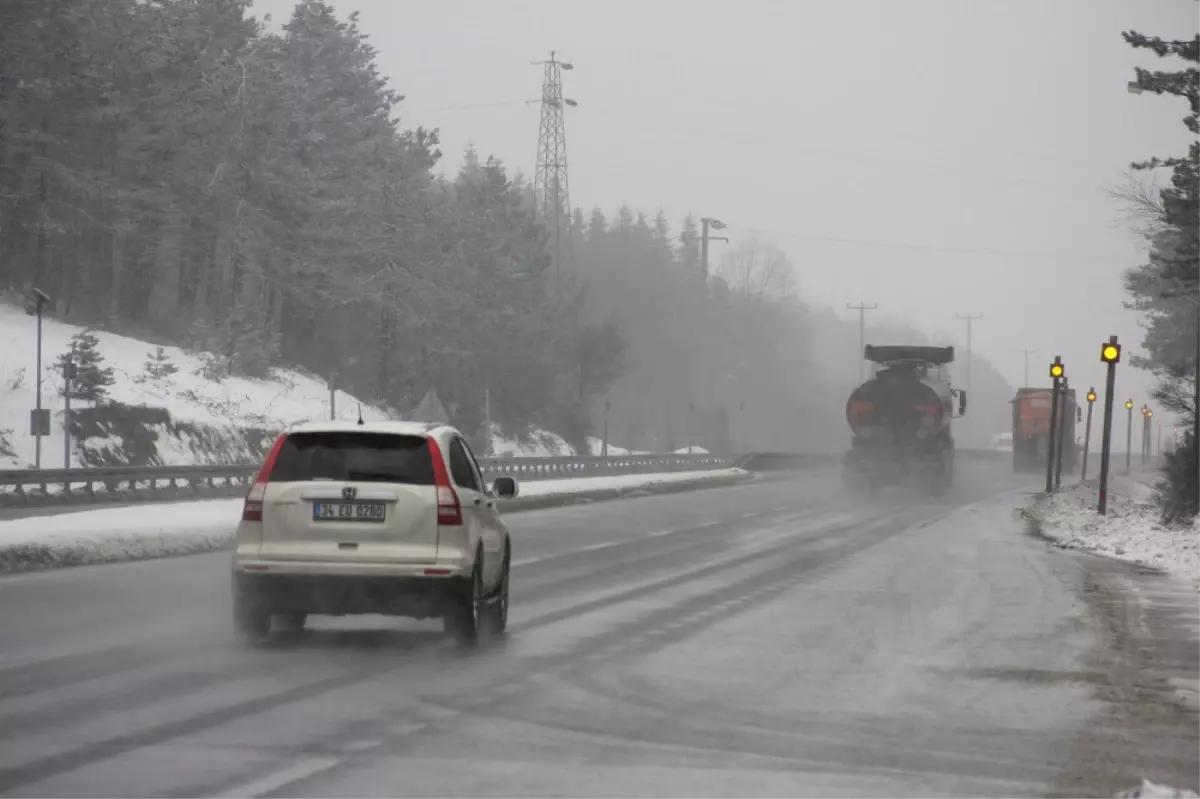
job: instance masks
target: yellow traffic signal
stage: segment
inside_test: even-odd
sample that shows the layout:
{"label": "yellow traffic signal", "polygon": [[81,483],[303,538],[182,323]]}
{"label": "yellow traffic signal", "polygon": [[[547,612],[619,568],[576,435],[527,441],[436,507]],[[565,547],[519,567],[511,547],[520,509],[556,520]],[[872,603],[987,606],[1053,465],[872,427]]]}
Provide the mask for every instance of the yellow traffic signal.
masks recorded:
{"label": "yellow traffic signal", "polygon": [[1126,410],[1130,410],[1132,409],[1134,404],[1132,400],[1131,399],[1126,401],[1125,406]]}
{"label": "yellow traffic signal", "polygon": [[1110,343],[1102,344],[1101,356],[1101,360],[1106,363],[1114,364],[1120,362],[1121,348],[1120,344]]}
{"label": "yellow traffic signal", "polygon": [[1056,363],[1051,365],[1050,370],[1050,376],[1053,378],[1061,378],[1064,374],[1064,368],[1062,364]]}
{"label": "yellow traffic signal", "polygon": [[1088,402],[1091,403],[1096,401],[1097,397],[1096,393],[1090,390],[1086,396]]}
{"label": "yellow traffic signal", "polygon": [[1153,415],[1153,411],[1149,409],[1147,409],[1146,414],[1147,418],[1151,418]]}

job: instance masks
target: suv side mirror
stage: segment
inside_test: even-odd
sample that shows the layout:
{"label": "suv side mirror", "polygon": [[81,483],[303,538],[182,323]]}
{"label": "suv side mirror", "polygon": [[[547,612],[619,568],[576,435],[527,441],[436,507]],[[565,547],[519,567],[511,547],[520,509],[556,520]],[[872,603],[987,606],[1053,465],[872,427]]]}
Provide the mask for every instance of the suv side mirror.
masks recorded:
{"label": "suv side mirror", "polygon": [[959,415],[964,416],[967,406],[967,390],[959,390]]}
{"label": "suv side mirror", "polygon": [[501,499],[511,499],[516,498],[519,492],[519,488],[517,482],[514,478],[506,476],[500,476],[495,479],[492,485],[492,492]]}

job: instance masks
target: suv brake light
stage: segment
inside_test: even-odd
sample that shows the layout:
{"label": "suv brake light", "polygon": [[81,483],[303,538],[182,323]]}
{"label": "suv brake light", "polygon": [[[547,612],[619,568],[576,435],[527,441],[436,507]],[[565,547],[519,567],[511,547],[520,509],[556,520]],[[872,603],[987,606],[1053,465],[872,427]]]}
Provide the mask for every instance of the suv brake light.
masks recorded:
{"label": "suv brake light", "polygon": [[437,498],[437,519],[439,525],[462,525],[461,505],[452,485],[439,446],[433,438],[428,438],[429,453],[431,457]]}
{"label": "suv brake light", "polygon": [[275,442],[258,473],[254,483],[249,489],[245,499],[242,518],[243,521],[261,522],[266,488],[269,478],[279,454],[286,439],[286,434],[281,434]]}

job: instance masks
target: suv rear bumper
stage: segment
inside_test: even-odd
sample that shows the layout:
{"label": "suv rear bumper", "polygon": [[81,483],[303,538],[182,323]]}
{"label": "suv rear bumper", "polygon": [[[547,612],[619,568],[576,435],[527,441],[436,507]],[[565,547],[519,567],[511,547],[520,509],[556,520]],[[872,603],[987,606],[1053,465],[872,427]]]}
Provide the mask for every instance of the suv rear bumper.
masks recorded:
{"label": "suv rear bumper", "polygon": [[249,572],[236,569],[232,575],[235,605],[273,614],[299,613],[325,615],[381,614],[417,618],[428,618],[441,616],[446,605],[465,590],[470,581],[457,576],[411,576],[286,572],[273,570],[268,572]]}

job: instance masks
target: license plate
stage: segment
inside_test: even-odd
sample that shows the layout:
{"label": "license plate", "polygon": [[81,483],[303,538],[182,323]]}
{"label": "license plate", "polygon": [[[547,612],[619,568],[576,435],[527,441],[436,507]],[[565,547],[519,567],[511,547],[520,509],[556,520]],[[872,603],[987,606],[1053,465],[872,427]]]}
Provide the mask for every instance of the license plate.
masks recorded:
{"label": "license plate", "polygon": [[314,502],[313,507],[313,520],[319,521],[385,522],[385,503],[341,502]]}

